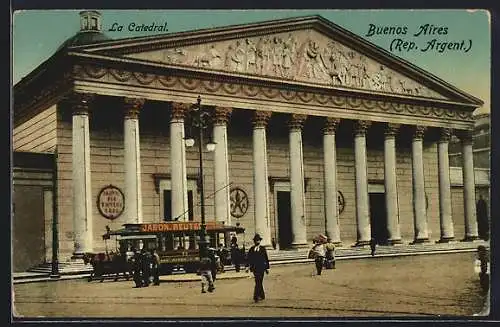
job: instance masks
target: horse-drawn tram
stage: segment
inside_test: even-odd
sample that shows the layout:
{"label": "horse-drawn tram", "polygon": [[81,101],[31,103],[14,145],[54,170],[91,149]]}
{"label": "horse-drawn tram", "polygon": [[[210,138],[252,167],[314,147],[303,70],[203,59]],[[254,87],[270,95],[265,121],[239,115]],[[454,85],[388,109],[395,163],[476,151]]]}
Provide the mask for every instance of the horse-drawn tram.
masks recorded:
{"label": "horse-drawn tram", "polygon": [[[174,268],[182,268],[188,273],[197,271],[199,262],[199,236],[201,228],[201,222],[174,222],[131,224],[124,224],[122,228],[114,231],[109,229],[103,236],[107,246],[107,240],[115,239],[116,251],[96,254],[87,254],[84,260],[91,263],[94,271],[88,280],[97,279],[103,280],[105,276],[114,276],[116,281],[121,275],[128,279],[132,276],[132,271],[134,254],[138,251],[150,252],[156,250],[160,259],[160,274],[164,275],[171,274]],[[206,232],[210,247],[216,248],[220,244],[228,246],[231,236],[244,233],[244,228],[239,226],[231,226],[217,222],[211,221],[206,223]]]}

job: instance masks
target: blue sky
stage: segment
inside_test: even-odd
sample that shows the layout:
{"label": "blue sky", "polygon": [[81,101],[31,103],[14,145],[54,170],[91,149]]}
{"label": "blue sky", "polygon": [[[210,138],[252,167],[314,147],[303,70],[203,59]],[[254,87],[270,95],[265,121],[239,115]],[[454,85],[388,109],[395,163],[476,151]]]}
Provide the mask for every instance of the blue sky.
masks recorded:
{"label": "blue sky", "polygon": [[[102,10],[103,30],[108,36],[115,39],[153,34],[150,32],[129,32],[127,27],[130,23],[143,24],[157,23],[162,25],[166,22],[170,33],[182,31],[254,22],[275,19],[308,15],[320,15],[327,19],[400,57],[405,59],[484,101],[485,105],[477,111],[486,112],[490,110],[490,69],[491,62],[490,47],[490,21],[489,12],[481,10],[316,10]],[[13,82],[16,83],[45,60],[49,58],[60,45],[79,30],[79,10],[31,10],[15,12],[13,20]],[[467,47],[472,43],[469,51],[450,50],[442,52],[429,50],[422,51],[433,38],[438,42],[460,42],[464,40]],[[380,27],[406,27],[407,33],[403,35],[389,35],[385,34],[366,36],[371,24]],[[390,50],[391,44],[395,38],[415,43],[419,49],[407,51]],[[435,31],[426,35],[413,36],[426,24],[428,31]],[[122,31],[108,31],[114,23],[125,26]]]}

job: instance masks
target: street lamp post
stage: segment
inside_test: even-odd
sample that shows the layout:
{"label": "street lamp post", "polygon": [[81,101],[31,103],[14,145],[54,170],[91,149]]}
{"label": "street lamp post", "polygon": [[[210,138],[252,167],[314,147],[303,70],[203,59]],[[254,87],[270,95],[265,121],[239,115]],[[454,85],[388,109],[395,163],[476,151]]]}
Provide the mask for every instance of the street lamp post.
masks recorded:
{"label": "street lamp post", "polygon": [[[192,126],[198,129],[197,139],[198,138],[199,163],[200,173],[199,180],[201,215],[201,224],[199,245],[200,259],[204,258],[208,256],[208,244],[206,231],[205,208],[204,183],[203,162],[203,152],[204,134],[204,130],[208,127],[210,115],[207,111],[205,111],[201,105],[201,98],[199,95],[197,99],[197,104],[192,107],[191,114],[191,120]],[[194,140],[190,138],[186,138],[186,146],[193,146]],[[207,145],[208,151],[213,151],[214,145],[211,141]]]}

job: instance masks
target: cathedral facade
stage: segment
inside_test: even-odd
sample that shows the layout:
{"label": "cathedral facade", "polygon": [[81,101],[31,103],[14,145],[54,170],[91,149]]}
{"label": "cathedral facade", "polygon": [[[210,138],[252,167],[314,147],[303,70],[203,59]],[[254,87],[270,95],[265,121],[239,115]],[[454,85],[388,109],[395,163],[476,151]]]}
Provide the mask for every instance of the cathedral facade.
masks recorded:
{"label": "cathedral facade", "polygon": [[[68,42],[14,87],[14,151],[55,153],[57,170],[57,212],[61,261],[80,253],[103,251],[105,226],[116,229],[127,223],[201,219],[198,147],[187,147],[185,142],[192,129],[187,118],[199,99],[202,106],[211,112],[211,123],[207,130],[216,150],[204,153],[205,208],[207,219],[245,227],[247,245],[256,231],[262,235],[264,244],[277,243],[280,250],[306,246],[317,233],[325,233],[340,246],[364,246],[373,238],[380,244],[435,242],[478,238],[472,146],[473,111],[483,103],[446,82],[318,16],[312,16],[220,28],[117,40],[98,38],[90,43]],[[452,134],[461,138],[463,165],[463,191],[461,197],[451,197],[448,143]],[[82,12],[82,35],[99,34],[101,24],[98,12]]]}

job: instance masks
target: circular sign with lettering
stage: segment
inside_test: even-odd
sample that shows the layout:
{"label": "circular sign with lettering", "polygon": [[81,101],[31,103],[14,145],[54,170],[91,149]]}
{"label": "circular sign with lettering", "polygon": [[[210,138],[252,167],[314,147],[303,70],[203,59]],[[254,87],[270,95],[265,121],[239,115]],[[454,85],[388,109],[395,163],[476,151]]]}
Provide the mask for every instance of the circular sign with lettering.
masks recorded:
{"label": "circular sign with lettering", "polygon": [[113,220],[119,217],[123,213],[124,209],[125,200],[123,192],[117,187],[112,185],[108,185],[100,191],[97,199],[97,203],[98,209],[101,215],[108,219]]}
{"label": "circular sign with lettering", "polygon": [[249,200],[247,195],[245,191],[238,187],[234,187],[236,188],[231,188],[230,193],[230,212],[232,216],[236,218],[240,218],[245,215],[248,209],[249,205]]}

